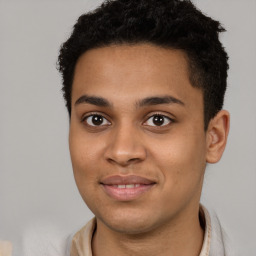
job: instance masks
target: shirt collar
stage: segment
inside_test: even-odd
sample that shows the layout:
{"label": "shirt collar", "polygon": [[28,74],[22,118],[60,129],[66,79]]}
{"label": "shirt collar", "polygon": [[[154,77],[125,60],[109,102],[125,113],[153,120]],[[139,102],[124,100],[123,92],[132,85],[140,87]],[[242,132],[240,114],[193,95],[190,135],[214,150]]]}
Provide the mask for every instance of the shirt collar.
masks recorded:
{"label": "shirt collar", "polygon": [[204,226],[204,231],[205,229],[204,235],[204,239],[202,248],[200,253],[199,256],[209,256],[210,252],[211,237],[212,231],[211,219],[209,213],[206,208],[202,205],[200,205],[199,216],[200,220],[201,218],[201,222],[203,221],[205,225]]}
{"label": "shirt collar", "polygon": [[[84,227],[73,236],[71,243],[70,252],[70,256],[92,256],[92,247],[91,249],[92,239],[93,235],[96,228],[96,219],[95,217],[89,221]],[[198,256],[210,256],[210,252],[211,236],[212,232],[211,219],[209,213],[206,208],[202,205],[200,205],[199,217],[202,224],[203,222],[205,227],[204,239],[202,248],[201,252]]]}

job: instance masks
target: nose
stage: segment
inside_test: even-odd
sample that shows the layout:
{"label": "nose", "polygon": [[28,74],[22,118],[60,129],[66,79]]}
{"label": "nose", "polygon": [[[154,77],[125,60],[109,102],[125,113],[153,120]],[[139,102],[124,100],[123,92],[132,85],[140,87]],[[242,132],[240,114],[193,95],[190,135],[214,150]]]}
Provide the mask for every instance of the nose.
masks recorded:
{"label": "nose", "polygon": [[105,153],[105,157],[107,161],[117,164],[121,166],[127,166],[131,164],[140,162],[146,159],[147,153],[141,137],[138,131],[130,126],[116,128],[116,129],[112,131],[112,135],[107,146]]}

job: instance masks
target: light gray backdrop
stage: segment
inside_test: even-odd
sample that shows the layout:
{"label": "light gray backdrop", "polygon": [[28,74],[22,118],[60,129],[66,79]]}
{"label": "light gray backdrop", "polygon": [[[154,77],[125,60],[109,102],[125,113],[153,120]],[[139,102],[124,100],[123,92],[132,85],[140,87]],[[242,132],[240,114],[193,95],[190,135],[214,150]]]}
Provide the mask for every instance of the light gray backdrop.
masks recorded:
{"label": "light gray backdrop", "polygon": [[[97,6],[102,1],[62,0],[47,1],[33,0],[0,0],[0,193],[0,238],[13,241],[15,248],[15,255],[20,255],[22,236],[27,228],[42,223],[60,230],[62,234],[69,234],[83,225],[92,215],[84,204],[76,188],[73,177],[68,148],[68,117],[61,94],[61,79],[55,67],[59,46],[66,39],[79,15]],[[256,99],[256,0],[198,0],[194,2],[207,14],[221,21],[229,31],[222,36],[222,41],[230,56],[230,68],[225,108],[231,112],[231,129],[228,144],[222,160],[217,164],[208,166],[202,198],[203,203],[216,211],[227,232],[242,256],[256,255],[256,220]]]}

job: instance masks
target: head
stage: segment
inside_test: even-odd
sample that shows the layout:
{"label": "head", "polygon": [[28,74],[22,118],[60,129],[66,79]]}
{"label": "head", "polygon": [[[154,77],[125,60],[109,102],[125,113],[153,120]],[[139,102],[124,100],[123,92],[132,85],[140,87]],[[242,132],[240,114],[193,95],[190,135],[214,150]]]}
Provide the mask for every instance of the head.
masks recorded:
{"label": "head", "polygon": [[106,1],[98,8],[94,11],[83,15],[79,18],[70,37],[62,46],[59,57],[59,69],[62,74],[63,80],[63,92],[69,114],[71,114],[71,103],[72,87],[76,63],[82,54],[91,49],[110,45],[114,45],[148,43],[164,48],[175,49],[180,49],[185,53],[188,63],[190,81],[192,86],[198,88],[202,91],[204,99],[204,123],[206,129],[210,120],[222,109],[227,80],[228,57],[224,49],[219,40],[219,33],[225,31],[219,22],[212,19],[203,14],[188,0],[183,1],[177,0],[141,0],[137,1],[125,0],[117,1]]}
{"label": "head", "polygon": [[182,223],[190,216],[196,217],[202,186],[205,167],[207,162],[213,163],[219,160],[225,147],[228,130],[229,117],[227,112],[221,110],[226,87],[227,67],[227,56],[218,38],[218,33],[224,30],[219,23],[205,16],[193,6],[190,1],[166,0],[120,0],[106,2],[93,12],[81,16],[75,26],[72,35],[62,46],[59,58],[59,67],[63,77],[63,91],[70,117],[70,151],[76,183],[82,197],[101,223],[115,231],[130,233],[146,232],[168,224],[172,220]]}

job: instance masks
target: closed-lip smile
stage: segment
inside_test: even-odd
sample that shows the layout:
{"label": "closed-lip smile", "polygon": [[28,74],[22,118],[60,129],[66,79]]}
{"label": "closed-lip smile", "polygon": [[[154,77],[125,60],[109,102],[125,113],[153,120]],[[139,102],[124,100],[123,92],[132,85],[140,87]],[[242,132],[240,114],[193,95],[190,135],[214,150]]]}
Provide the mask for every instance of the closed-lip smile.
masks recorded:
{"label": "closed-lip smile", "polygon": [[128,175],[124,176],[120,175],[115,175],[104,178],[100,183],[107,195],[111,197],[113,199],[120,201],[129,201],[134,200],[150,190],[157,183],[154,181],[140,176],[132,175]]}

